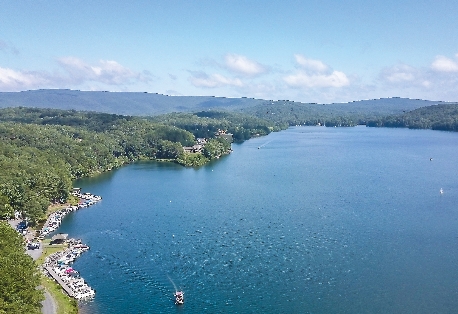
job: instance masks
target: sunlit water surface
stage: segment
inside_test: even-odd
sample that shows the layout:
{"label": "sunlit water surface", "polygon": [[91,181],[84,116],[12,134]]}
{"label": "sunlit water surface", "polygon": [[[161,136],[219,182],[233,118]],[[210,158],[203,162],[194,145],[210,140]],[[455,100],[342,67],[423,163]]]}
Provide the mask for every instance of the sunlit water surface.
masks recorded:
{"label": "sunlit water surface", "polygon": [[[296,127],[234,145],[232,154],[198,169],[191,169],[168,163],[137,163],[97,177],[78,181],[75,185],[104,198],[100,203],[67,216],[59,231],[81,239],[92,248],[73,265],[96,291],[96,299],[82,305],[82,313],[428,313],[454,313],[458,307],[458,133],[401,129]],[[185,304],[177,308],[173,301],[174,284],[185,292]]]}

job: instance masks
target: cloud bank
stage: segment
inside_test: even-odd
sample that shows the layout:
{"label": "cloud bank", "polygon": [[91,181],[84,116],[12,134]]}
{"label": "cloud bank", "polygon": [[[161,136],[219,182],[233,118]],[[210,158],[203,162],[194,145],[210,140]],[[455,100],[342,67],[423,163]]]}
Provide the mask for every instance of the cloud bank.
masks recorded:
{"label": "cloud bank", "polygon": [[146,72],[141,73],[133,71],[112,60],[101,60],[95,64],[90,64],[76,57],[63,57],[56,60],[60,70],[53,73],[46,71],[26,71],[0,67],[0,91],[17,91],[30,89],[47,88],[75,88],[85,84],[102,84],[119,87],[134,84],[140,82],[149,82],[152,76]]}
{"label": "cloud bank", "polygon": [[[122,90],[129,91],[142,89],[154,92],[165,92],[176,95],[211,95],[233,97],[245,96],[266,99],[288,99],[306,102],[341,102],[364,99],[396,96],[403,97],[450,101],[458,101],[458,53],[451,56],[438,55],[432,57],[430,62],[422,66],[413,66],[403,62],[382,68],[376,76],[365,80],[357,75],[335,70],[321,59],[309,58],[301,54],[292,55],[294,62],[288,66],[276,64],[266,65],[242,55],[229,53],[222,56],[219,62],[210,60],[203,63],[196,63],[197,69],[189,69],[175,70],[174,74],[166,74],[166,80],[156,81],[163,84],[162,90],[150,84],[154,77],[149,71],[137,72],[114,60],[100,60],[92,63],[73,56],[60,57],[55,60],[56,67],[51,71],[32,71],[0,66],[0,91],[16,91],[45,88],[64,88],[90,90]],[[0,41],[0,53],[11,53],[11,47]]]}
{"label": "cloud bank", "polygon": [[17,71],[12,69],[0,67],[0,91],[18,91],[30,89],[34,88],[38,88],[41,86],[45,86],[52,85],[54,78],[50,77],[47,73],[43,72],[23,71]]}
{"label": "cloud bank", "polygon": [[70,80],[76,83],[81,83],[87,81],[92,81],[99,82],[110,85],[118,85],[127,84],[138,81],[148,81],[148,77],[144,76],[144,75],[133,71],[112,60],[100,60],[97,64],[91,65],[78,58],[72,57],[64,57],[57,60],[62,68],[68,72]]}

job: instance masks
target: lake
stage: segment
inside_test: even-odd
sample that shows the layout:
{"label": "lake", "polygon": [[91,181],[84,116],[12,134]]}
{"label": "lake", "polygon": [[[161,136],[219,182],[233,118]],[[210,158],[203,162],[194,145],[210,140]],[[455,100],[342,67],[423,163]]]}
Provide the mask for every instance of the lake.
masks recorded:
{"label": "lake", "polygon": [[[59,230],[83,241],[92,248],[73,265],[96,292],[94,300],[81,305],[82,313],[453,313],[458,307],[458,134],[438,131],[359,127],[350,128],[297,127],[233,145],[233,153],[198,169],[186,168],[174,164],[153,162],[136,163],[96,177],[77,181],[74,185],[104,198],[100,203],[67,216]],[[177,307],[173,302],[174,285],[185,292],[185,305]]]}

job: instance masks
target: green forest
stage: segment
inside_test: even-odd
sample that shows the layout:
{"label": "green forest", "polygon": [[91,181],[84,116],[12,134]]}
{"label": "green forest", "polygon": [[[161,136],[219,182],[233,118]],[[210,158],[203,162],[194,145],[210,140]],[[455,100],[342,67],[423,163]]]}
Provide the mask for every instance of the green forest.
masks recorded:
{"label": "green forest", "polygon": [[363,124],[367,121],[381,116],[380,111],[386,114],[387,110],[383,110],[376,108],[371,109],[366,107],[346,104],[314,104],[300,103],[284,100],[286,101],[265,102],[264,104],[250,107],[240,110],[241,113],[269,121],[278,125],[285,125],[292,126],[299,125],[310,126],[319,125],[331,127],[350,127]]}
{"label": "green forest", "polygon": [[458,131],[458,104],[441,104],[419,108],[400,115],[394,115],[371,120],[367,122],[367,126],[372,127],[397,127],[415,129],[427,129],[449,131]]}
{"label": "green forest", "polygon": [[40,274],[32,258],[24,253],[24,249],[22,236],[8,225],[5,221],[0,221],[0,313],[10,314],[41,313],[41,302],[44,298],[43,292],[37,288],[40,284]]}

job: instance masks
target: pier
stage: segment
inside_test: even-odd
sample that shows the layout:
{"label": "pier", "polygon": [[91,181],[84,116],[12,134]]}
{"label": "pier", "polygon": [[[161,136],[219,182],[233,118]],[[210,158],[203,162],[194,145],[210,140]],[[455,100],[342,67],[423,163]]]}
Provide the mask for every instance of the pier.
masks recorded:
{"label": "pier", "polygon": [[55,280],[63,289],[70,297],[74,297],[74,293],[72,289],[68,286],[52,268],[52,267],[47,266],[49,267],[44,267],[44,269],[48,272],[49,276]]}
{"label": "pier", "polygon": [[69,296],[79,300],[93,298],[95,295],[95,291],[87,285],[83,278],[81,278],[78,272],[71,267],[71,265],[81,254],[89,249],[87,245],[82,244],[80,240],[70,239],[68,241],[69,247],[65,250],[50,255],[46,258],[42,268],[43,268],[45,275],[46,275],[54,279],[63,289]]}

